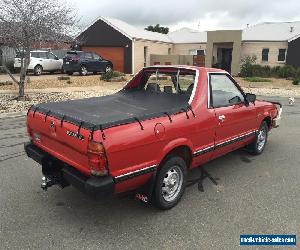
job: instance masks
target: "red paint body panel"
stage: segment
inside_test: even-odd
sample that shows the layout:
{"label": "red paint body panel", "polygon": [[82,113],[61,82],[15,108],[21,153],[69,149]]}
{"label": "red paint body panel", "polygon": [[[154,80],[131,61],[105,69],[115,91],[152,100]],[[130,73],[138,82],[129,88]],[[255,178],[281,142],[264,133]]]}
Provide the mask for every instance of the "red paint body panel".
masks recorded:
{"label": "red paint body panel", "polygon": [[[105,130],[105,141],[103,139],[100,131],[95,131],[93,141],[103,142],[108,161],[109,173],[112,177],[116,177],[155,165],[159,168],[159,164],[169,152],[178,147],[185,146],[194,154],[237,137],[257,130],[265,117],[274,118],[277,114],[276,108],[273,104],[259,100],[248,106],[241,104],[214,109],[208,107],[208,72],[225,72],[220,70],[194,67],[178,67],[174,66],[170,67],[154,66],[162,70],[192,69],[197,72],[196,87],[194,91],[194,98],[190,104],[194,113],[188,111],[188,120],[185,111],[171,116],[172,122],[165,116],[142,121],[143,131],[138,122],[112,127]],[[81,140],[67,136],[66,131],[77,131],[78,127],[70,123],[61,121],[49,116],[45,121],[45,115],[38,112],[29,111],[27,118],[27,123],[31,138],[33,131],[41,134],[41,142],[33,141],[33,143],[55,157],[72,166],[87,176],[91,175],[87,157],[87,146],[91,131],[82,128],[80,132],[85,138]],[[193,168],[205,163],[210,160],[247,144],[254,139],[254,135],[243,140],[212,150],[193,158],[190,167]],[[135,189],[146,183],[153,173],[147,173],[115,184],[115,192],[120,193]],[[141,77],[142,72],[133,78],[126,87],[135,86]],[[49,129],[51,121],[55,123],[55,133]],[[225,120],[221,124],[218,117],[225,114]]]}

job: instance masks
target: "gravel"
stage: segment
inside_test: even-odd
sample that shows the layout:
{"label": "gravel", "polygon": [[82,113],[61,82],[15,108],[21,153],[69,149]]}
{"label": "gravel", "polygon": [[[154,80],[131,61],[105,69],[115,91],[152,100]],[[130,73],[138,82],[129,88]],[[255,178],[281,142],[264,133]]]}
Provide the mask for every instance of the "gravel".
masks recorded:
{"label": "gravel", "polygon": [[79,91],[67,93],[62,93],[58,92],[52,93],[39,93],[29,94],[30,101],[19,101],[13,100],[16,96],[12,94],[0,94],[0,113],[22,112],[28,110],[31,105],[39,103],[48,102],[56,102],[75,99],[79,99],[93,97],[109,95],[115,92],[112,90],[106,90],[104,91],[97,91],[99,92],[91,91]]}

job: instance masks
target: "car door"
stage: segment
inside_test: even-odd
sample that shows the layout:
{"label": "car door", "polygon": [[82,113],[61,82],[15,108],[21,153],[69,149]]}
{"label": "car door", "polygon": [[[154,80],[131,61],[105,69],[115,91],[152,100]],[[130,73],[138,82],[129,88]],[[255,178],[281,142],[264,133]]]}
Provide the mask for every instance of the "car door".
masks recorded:
{"label": "car door", "polygon": [[105,63],[103,61],[102,57],[95,53],[93,53],[95,66],[95,71],[100,72],[104,72],[105,70]]}
{"label": "car door", "polygon": [[87,68],[89,72],[94,71],[95,69],[93,54],[94,53],[89,52],[85,52],[84,55],[84,63]]}
{"label": "car door", "polygon": [[42,65],[44,71],[48,71],[51,70],[51,64],[49,62],[48,56],[48,52],[44,51],[40,52],[39,53],[39,64],[41,64],[41,67]]}
{"label": "car door", "polygon": [[62,61],[58,59],[59,58],[52,53],[50,52],[48,53],[49,63],[48,61],[49,65],[49,70],[54,71],[60,70],[62,67]]}
{"label": "car door", "polygon": [[209,76],[210,100],[209,104],[211,109],[214,109],[215,115],[215,122],[216,126],[214,157],[227,153],[244,145],[248,141],[255,137],[256,129],[256,120],[257,118],[254,104],[245,102],[244,94],[230,75],[226,73],[210,73]]}

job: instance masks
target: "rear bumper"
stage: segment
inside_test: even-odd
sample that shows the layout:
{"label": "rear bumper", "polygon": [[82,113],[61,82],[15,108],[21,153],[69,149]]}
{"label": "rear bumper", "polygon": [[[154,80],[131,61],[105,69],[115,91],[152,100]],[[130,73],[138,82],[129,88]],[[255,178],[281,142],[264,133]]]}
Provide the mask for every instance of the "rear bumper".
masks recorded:
{"label": "rear bumper", "polygon": [[42,165],[42,169],[43,173],[46,177],[50,179],[55,176],[55,179],[59,179],[61,183],[56,184],[62,184],[66,183],[73,186],[82,192],[93,198],[97,199],[114,193],[114,188],[115,184],[113,179],[111,176],[99,177],[88,177],[84,175],[80,172],[74,168],[70,166],[59,161],[48,154],[47,153],[30,142],[24,144],[24,148],[27,156],[31,158],[37,162]]}

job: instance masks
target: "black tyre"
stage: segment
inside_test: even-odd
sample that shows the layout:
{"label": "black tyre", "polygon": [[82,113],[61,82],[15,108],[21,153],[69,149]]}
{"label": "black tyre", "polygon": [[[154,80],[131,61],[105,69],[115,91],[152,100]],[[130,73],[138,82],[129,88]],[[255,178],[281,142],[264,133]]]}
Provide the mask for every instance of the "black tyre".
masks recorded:
{"label": "black tyre", "polygon": [[66,74],[69,75],[73,75],[73,72],[69,71],[66,71]]}
{"label": "black tyre", "polygon": [[113,69],[112,65],[108,64],[107,66],[106,64],[105,73],[112,71]]}
{"label": "black tyre", "polygon": [[255,141],[248,145],[247,147],[251,154],[256,155],[258,155],[262,153],[267,143],[268,133],[268,126],[266,122],[264,120],[261,125],[257,133]]}
{"label": "black tyre", "polygon": [[80,68],[80,72],[79,72],[81,76],[86,76],[88,74],[88,70],[86,66],[82,65]]}
{"label": "black tyre", "polygon": [[159,172],[156,179],[154,194],[153,193],[154,204],[159,208],[164,210],[169,209],[175,206],[180,200],[184,192],[186,184],[187,169],[185,161],[180,157],[174,156],[171,157],[164,163]]}
{"label": "black tyre", "polygon": [[34,75],[39,76],[42,74],[43,70],[42,66],[41,65],[37,65],[36,67],[35,65],[34,71]]}
{"label": "black tyre", "polygon": [[98,72],[93,72],[94,75],[97,75]]}

